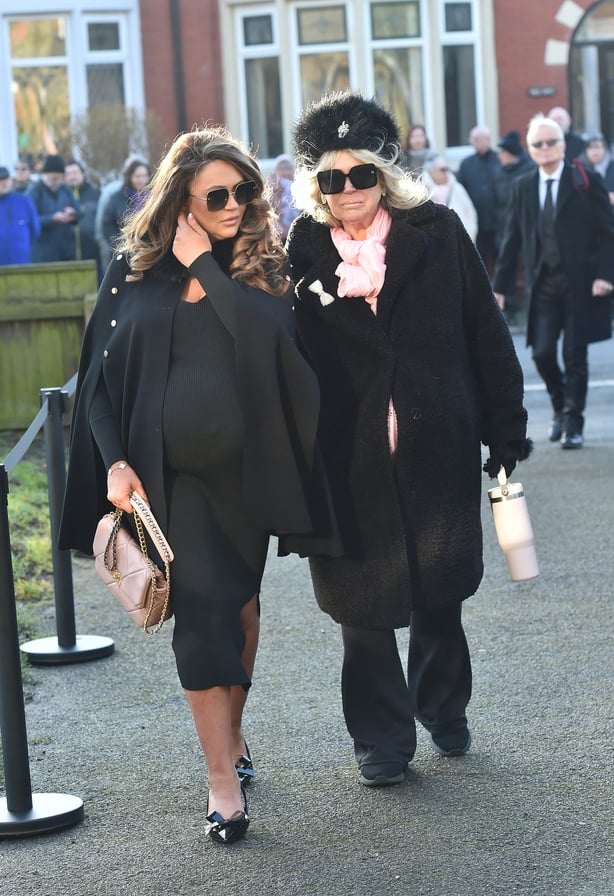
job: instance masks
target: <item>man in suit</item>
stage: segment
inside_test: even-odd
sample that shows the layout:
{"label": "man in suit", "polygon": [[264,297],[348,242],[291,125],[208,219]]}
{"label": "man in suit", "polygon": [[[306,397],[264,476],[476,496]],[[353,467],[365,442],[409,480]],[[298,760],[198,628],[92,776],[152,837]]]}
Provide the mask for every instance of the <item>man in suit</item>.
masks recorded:
{"label": "man in suit", "polygon": [[[565,138],[560,125],[552,119],[539,116],[530,121],[527,136],[529,152],[539,169],[516,180],[512,186],[507,223],[493,281],[493,289],[501,307],[514,279],[518,250],[523,254],[527,300],[527,345],[531,346],[533,359],[549,393],[554,413],[549,435],[550,441],[559,441],[564,449],[577,449],[583,446],[584,413],[588,382],[588,344],[610,338],[612,334],[610,298],[614,289],[614,215],[603,183],[597,175],[565,162]],[[562,370],[557,359],[558,339],[562,333]]]}

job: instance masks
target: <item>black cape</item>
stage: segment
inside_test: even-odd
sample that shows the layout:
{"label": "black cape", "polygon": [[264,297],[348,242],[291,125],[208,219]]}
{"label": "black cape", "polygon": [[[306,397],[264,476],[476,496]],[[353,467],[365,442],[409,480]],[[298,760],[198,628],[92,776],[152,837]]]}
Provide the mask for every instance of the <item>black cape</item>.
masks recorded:
{"label": "black cape", "polygon": [[[126,282],[130,264],[121,254],[114,257],[105,276],[83,342],[72,421],[68,477],[59,540],[60,549],[74,548],[90,555],[97,521],[111,508],[106,498],[107,466],[121,457],[126,458],[140,476],[162,530],[166,530],[167,512],[163,472],[162,410],[169,363],[173,316],[188,272],[171,257],[149,272],[141,282]],[[244,480],[247,505],[256,525],[279,537],[279,554],[340,553],[329,509],[328,492],[315,442],[319,408],[318,381],[296,346],[290,296],[276,297],[257,289],[242,286],[226,275],[211,253],[204,253],[191,266],[190,273],[200,281],[218,316],[235,341],[238,390],[244,421]],[[117,457],[103,458],[93,437],[89,422],[90,407],[101,376],[107,387],[117,431]]]}

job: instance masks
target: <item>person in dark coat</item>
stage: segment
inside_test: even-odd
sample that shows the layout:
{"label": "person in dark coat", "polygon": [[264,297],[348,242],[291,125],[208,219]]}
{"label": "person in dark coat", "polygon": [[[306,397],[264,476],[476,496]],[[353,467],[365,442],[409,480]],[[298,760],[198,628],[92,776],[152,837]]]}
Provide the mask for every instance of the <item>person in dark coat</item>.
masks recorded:
{"label": "person in dark coat", "polygon": [[79,204],[64,181],[64,159],[58,155],[47,155],[40,173],[40,178],[31,185],[26,193],[33,201],[41,223],[41,230],[32,252],[32,261],[37,263],[76,260],[75,228],[80,216]]}
{"label": "person in dark coat", "polygon": [[[499,160],[501,165],[496,183],[497,223],[497,245],[501,244],[506,223],[512,183],[517,178],[535,169],[535,165],[522,145],[519,132],[513,129],[503,136],[497,144]],[[513,291],[505,297],[504,312],[509,324],[516,324],[517,305],[516,294],[516,283]]]}
{"label": "person in dark coat", "polygon": [[581,156],[585,148],[585,143],[583,137],[572,129],[572,120],[569,111],[565,108],[561,106],[556,106],[551,108],[547,114],[547,117],[556,122],[561,128],[564,134],[565,148],[565,158],[566,162],[571,163],[577,158]]}
{"label": "person in dark coat", "polygon": [[0,169],[0,265],[30,264],[32,254],[32,246],[40,231],[40,224],[36,210],[32,201],[29,197],[13,191],[10,171],[3,165]]}
{"label": "person in dark coat", "polygon": [[489,127],[478,125],[471,130],[469,138],[475,152],[462,160],[457,173],[457,179],[465,189],[474,205],[478,216],[478,231],[476,241],[476,247],[488,271],[492,274],[498,251],[497,216],[497,183],[500,172],[500,163],[497,155],[491,146],[491,133]]}
{"label": "person in dark coat", "polygon": [[[588,384],[588,344],[612,337],[610,300],[614,283],[614,217],[602,179],[594,173],[566,163],[564,135],[558,122],[538,115],[530,123],[527,135],[529,151],[539,170],[520,178],[513,184],[506,228],[492,286],[501,304],[512,288],[518,251],[523,255],[527,304],[527,345],[532,347],[533,359],[548,391],[554,411],[548,438],[566,449],[577,449],[583,446],[584,413]],[[558,361],[558,339],[563,334],[562,369]]]}
{"label": "person in dark coat", "polygon": [[151,177],[150,165],[142,159],[137,157],[131,157],[124,163],[123,180],[119,187],[105,197],[101,215],[100,229],[102,238],[111,251],[115,248],[120,234],[122,225],[127,213],[134,209],[138,209],[144,200],[144,191]]}
{"label": "person in dark coat", "polygon": [[606,140],[602,134],[594,134],[587,137],[585,150],[581,159],[587,167],[599,174],[603,179],[611,204],[614,205],[614,160],[608,149]]}
{"label": "person in dark coat", "polygon": [[84,259],[96,261],[99,282],[102,278],[102,273],[98,245],[95,235],[95,221],[97,208],[100,197],[100,191],[91,184],[85,177],[85,171],[81,163],[75,160],[69,160],[65,167],[65,182],[72,192],[80,207],[80,218],[78,223],[75,227],[75,234],[76,256],[78,260]]}
{"label": "person in dark coat", "polygon": [[114,505],[131,514],[129,496],[134,490],[148,501],[175,554],[171,569],[171,606],[174,616],[173,647],[179,674],[207,762],[210,787],[205,830],[214,841],[227,844],[244,837],[249,821],[243,788],[255,771],[240,725],[252,675],[259,633],[259,593],[270,534],[278,535],[280,553],[335,549],[334,540],[318,542],[334,530],[317,528],[319,492],[325,498],[325,483],[318,471],[315,442],[319,406],[318,381],[296,345],[285,259],[260,169],[248,151],[221,128],[195,130],[177,138],[158,168],[142,209],[126,218],[117,252],[106,273],[84,339],[74,406],[67,484],[60,536],[60,546],[91,553],[97,520]]}
{"label": "person in dark coat", "polygon": [[[293,224],[287,245],[296,294],[295,311],[300,342],[318,377],[321,395],[320,440],[345,556],[309,559],[317,602],[341,626],[344,648],[342,683],[343,710],[364,786],[401,783],[416,748],[415,718],[430,732],[435,750],[446,757],[464,754],[472,742],[465,712],[471,693],[471,663],[461,620],[461,602],[477,591],[483,572],[481,520],[481,442],[491,449],[486,470],[494,477],[503,464],[508,472],[529,453],[522,373],[506,323],[494,298],[483,264],[457,214],[429,200],[427,190],[398,165],[400,147],[396,123],[382,106],[353,92],[330,94],[305,109],[295,126],[294,147],[296,161],[295,198],[304,212]],[[394,629],[410,626],[407,682],[397,650]]]}

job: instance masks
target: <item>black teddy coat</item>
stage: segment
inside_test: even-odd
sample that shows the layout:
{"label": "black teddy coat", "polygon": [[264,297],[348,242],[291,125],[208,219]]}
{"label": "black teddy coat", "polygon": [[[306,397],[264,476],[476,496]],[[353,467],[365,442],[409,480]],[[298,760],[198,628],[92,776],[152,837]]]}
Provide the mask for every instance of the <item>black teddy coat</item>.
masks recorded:
{"label": "black teddy coat", "polygon": [[[478,589],[483,571],[480,510],[482,481],[481,442],[495,449],[525,438],[527,417],[523,404],[523,378],[508,327],[495,300],[484,267],[458,217],[446,207],[429,202],[409,211],[395,211],[387,244],[385,281],[377,302],[377,317],[363,298],[337,297],[339,257],[328,228],[304,215],[295,222],[287,244],[296,290],[295,313],[299,338],[320,382],[321,404],[319,436],[346,555],[340,558],[316,558],[309,561],[319,606],[342,624],[370,628],[406,627],[413,607],[430,608],[467,598]],[[398,418],[398,450],[392,460],[387,437],[387,415],[391,394]],[[318,280],[335,301],[325,306],[308,287]]]}

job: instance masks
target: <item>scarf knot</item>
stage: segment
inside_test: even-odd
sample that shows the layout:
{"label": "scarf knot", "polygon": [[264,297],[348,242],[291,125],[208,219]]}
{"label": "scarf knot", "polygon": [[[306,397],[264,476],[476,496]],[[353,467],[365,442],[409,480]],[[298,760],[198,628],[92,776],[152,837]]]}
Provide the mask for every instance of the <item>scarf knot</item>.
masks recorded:
{"label": "scarf knot", "polygon": [[342,259],[335,272],[340,279],[338,295],[342,297],[364,297],[375,313],[377,298],[384,282],[386,270],[385,258],[386,252],[386,242],[391,226],[391,217],[384,208],[380,207],[373,221],[367,229],[367,236],[365,240],[355,240],[341,227],[331,228],[331,238]]}

